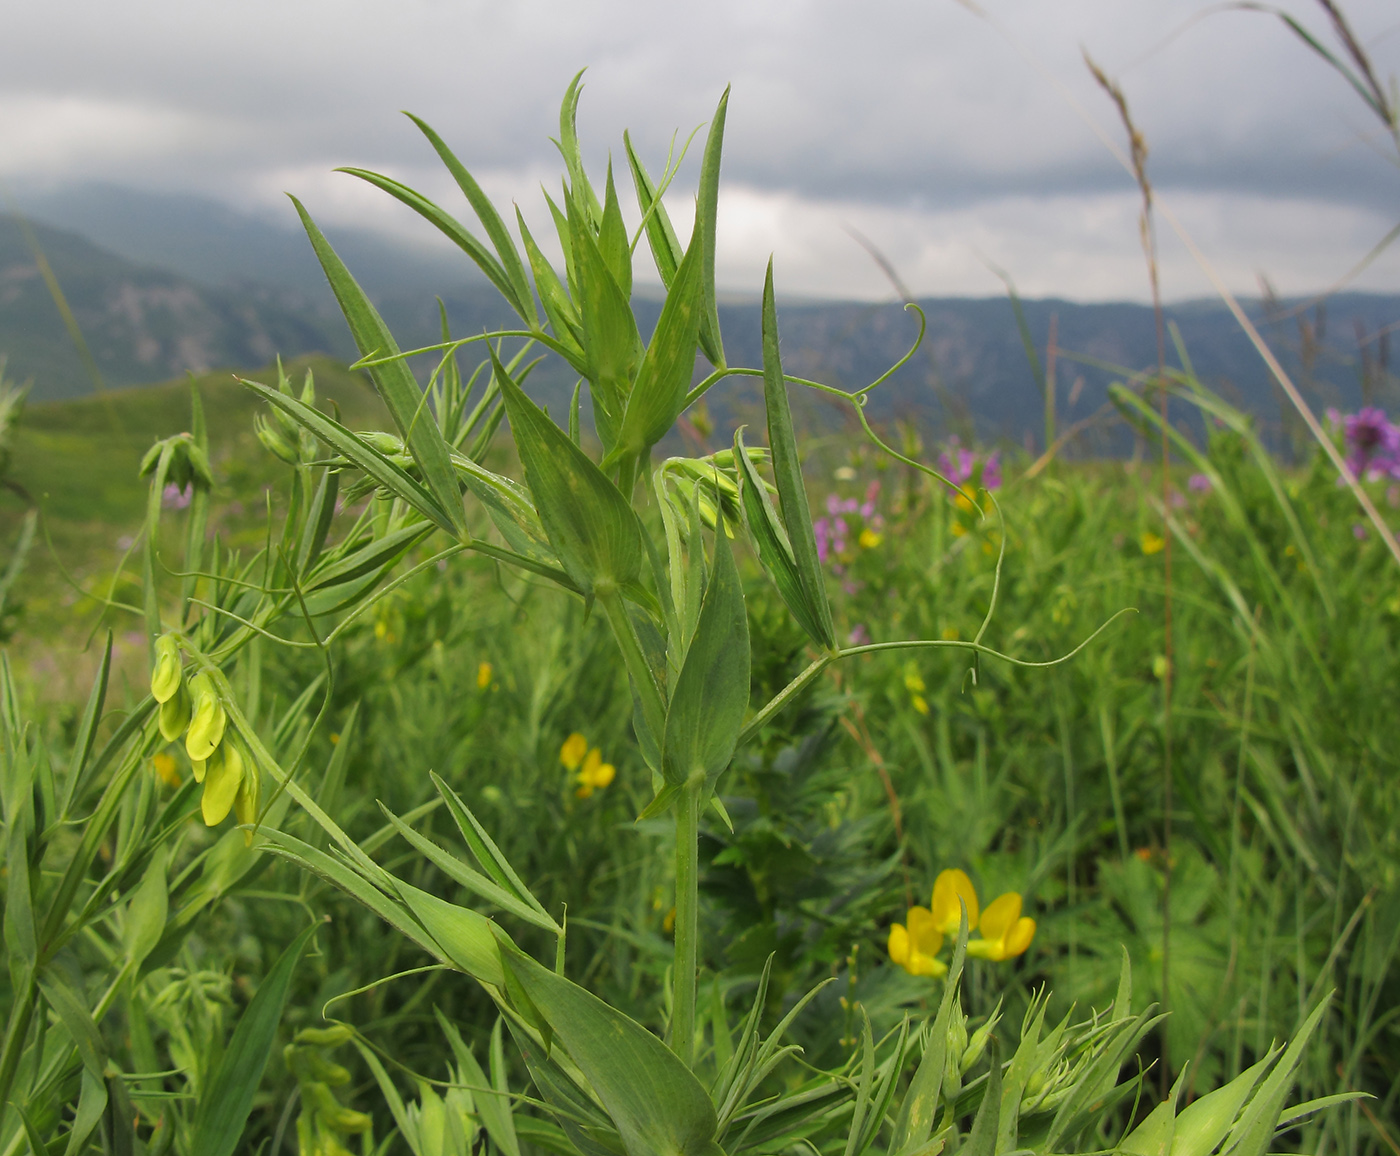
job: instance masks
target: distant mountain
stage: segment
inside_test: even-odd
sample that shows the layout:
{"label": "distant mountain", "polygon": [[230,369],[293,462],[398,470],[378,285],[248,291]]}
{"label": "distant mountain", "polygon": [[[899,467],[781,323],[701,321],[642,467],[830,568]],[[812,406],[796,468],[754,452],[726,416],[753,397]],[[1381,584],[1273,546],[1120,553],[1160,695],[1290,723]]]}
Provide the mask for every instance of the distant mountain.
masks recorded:
{"label": "distant mountain", "polygon": [[[289,358],[318,351],[347,359],[355,352],[329,290],[301,232],[203,200],[91,186],[25,202],[37,236],[105,377],[114,385],[159,381],[189,370],[263,365],[275,352]],[[871,397],[870,412],[879,420],[905,415],[925,428],[1039,444],[1043,439],[1043,392],[1031,369],[1009,300],[925,299],[928,329],[921,351]],[[1343,294],[1293,317],[1291,302],[1247,306],[1298,381],[1319,406],[1353,407],[1365,399],[1394,407],[1400,400],[1400,383],[1388,369],[1387,334],[1400,320],[1400,296]],[[365,232],[330,230],[328,235],[406,349],[439,340],[438,294],[458,337],[513,323],[513,316],[464,256],[431,248],[415,249]],[[1144,369],[1156,363],[1156,326],[1151,308],[1131,303],[1084,304],[1043,299],[1024,303],[1025,320],[1042,363],[1053,317],[1058,334],[1057,417],[1061,431],[1099,410],[1118,368]],[[904,354],[917,331],[915,319],[898,305],[780,300],[780,326],[787,372],[850,388],[871,382]],[[9,376],[34,379],[36,399],[81,395],[92,388],[16,221],[0,216],[0,354],[9,353]],[[1167,311],[1200,378],[1257,416],[1275,445],[1289,440],[1289,417],[1259,358],[1222,304],[1205,301],[1173,305]],[[761,365],[758,303],[730,300],[719,310],[730,364]],[[708,401],[722,437],[738,419],[761,422],[760,391],[753,379],[734,379],[719,386]],[[532,389],[553,408],[564,404],[574,380],[568,368],[551,357],[532,376]],[[1120,452],[1126,435],[1089,430],[1081,451]],[[645,333],[655,321],[660,303],[640,296],[635,304]],[[805,407],[811,419],[841,422],[839,411],[813,399]]]}

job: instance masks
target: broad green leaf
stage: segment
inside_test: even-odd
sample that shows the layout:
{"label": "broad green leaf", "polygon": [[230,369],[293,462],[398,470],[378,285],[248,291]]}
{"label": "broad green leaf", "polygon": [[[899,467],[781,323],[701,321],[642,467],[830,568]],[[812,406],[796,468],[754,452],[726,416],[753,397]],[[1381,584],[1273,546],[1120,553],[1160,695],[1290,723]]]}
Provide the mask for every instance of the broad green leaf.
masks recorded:
{"label": "broad green leaf", "polygon": [[766,273],[762,312],[764,394],[773,470],[784,521],[808,616],[819,629],[814,638],[827,650],[835,647],[835,633],[822,570],[818,555],[810,510],[802,477],[801,466],[780,356],[771,258]]}
{"label": "broad green leaf", "polygon": [[810,639],[824,646],[821,620],[806,598],[793,556],[791,545],[765,486],[743,443],[743,426],[735,432],[735,454],[740,482],[740,503],[745,524],[754,543],[762,566],[773,582],[781,597]]}
{"label": "broad green leaf", "polygon": [[216,1072],[202,1093],[194,1116],[192,1150],[204,1156],[230,1156],[237,1148],[274,1041],[295,967],[319,925],[314,924],[302,931],[274,964],[241,1017]]}
{"label": "broad green leaf", "polygon": [[516,385],[492,352],[493,365],[499,378],[513,434],[536,509],[559,562],[581,592],[590,597],[601,587],[622,590],[639,587],[643,556],[640,523],[625,497],[589,458]]}
{"label": "broad green leaf", "polygon": [[127,956],[133,968],[137,968],[159,941],[164,930],[168,913],[168,889],[166,876],[167,848],[162,843],[153,854],[150,863],[128,905],[123,930],[123,942]]}
{"label": "broad green leaf", "polygon": [[[284,411],[342,455],[379,485],[449,533],[455,533],[453,522],[446,509],[425,488],[403,469],[344,426],[316,410],[259,383],[239,378],[241,383],[275,407]],[[457,511],[461,509],[460,495],[454,495],[453,502]]]}
{"label": "broad green leaf", "polygon": [[475,911],[448,902],[396,878],[393,884],[405,903],[440,948],[434,954],[481,982],[499,987],[506,982],[494,931],[505,937],[492,921]]}
{"label": "broad green leaf", "polygon": [[750,684],[750,645],[742,586],[722,523],[715,532],[714,558],[697,626],[667,710],[661,767],[667,783],[679,785],[701,774],[710,789],[732,759],[748,701]]}
{"label": "broad green leaf", "polygon": [[666,297],[658,323],[639,366],[626,406],[616,450],[641,456],[670,431],[681,412],[694,371],[697,335],[703,312],[703,290],[699,237],[695,234]]}
{"label": "broad green leaf", "polygon": [[1171,1156],[1207,1156],[1214,1151],[1235,1122],[1244,1103],[1273,1059],[1267,1056],[1222,1087],[1204,1095],[1187,1106],[1177,1117],[1171,1147]]}
{"label": "broad green leaf", "polygon": [[506,542],[514,551],[551,567],[558,565],[558,560],[550,547],[537,513],[525,489],[513,480],[494,473],[463,455],[453,454],[453,463],[466,486],[483,506]]}
{"label": "broad green leaf", "polygon": [[1176,1123],[1176,1105],[1185,1080],[1184,1070],[1179,1076],[1167,1099],[1158,1104],[1144,1121],[1121,1141],[1118,1151],[1125,1156],[1171,1156],[1175,1149],[1174,1138]]}
{"label": "broad green leaf", "polygon": [[1330,993],[1320,1000],[1303,1025],[1297,1032],[1275,1067],[1261,1084],[1242,1115],[1232,1128],[1223,1149],[1235,1156],[1262,1156],[1271,1151],[1273,1138],[1297,1069],[1304,1057],[1309,1042],[1331,1002]]}
{"label": "broad green leaf", "polygon": [[86,1071],[101,1084],[106,1061],[106,1050],[99,1031],[83,994],[72,986],[66,974],[50,964],[41,971],[38,982],[45,998],[70,1036]]}
{"label": "broad green leaf", "polygon": [[605,450],[610,452],[616,443],[622,417],[642,351],[640,336],[628,300],[606,263],[598,243],[581,218],[576,199],[570,198],[567,207],[574,268],[578,283],[576,298],[580,313],[584,351],[594,407],[595,425]]}
{"label": "broad green leaf", "polygon": [[707,357],[716,368],[726,365],[718,315],[715,282],[715,261],[717,226],[718,185],[729,89],[728,85],[720,100],[710,126],[703,156],[696,208],[704,257],[704,302],[705,316],[700,335],[700,343]]}
{"label": "broad green leaf", "polygon": [[606,179],[604,207],[598,237],[599,250],[603,260],[618,286],[624,299],[630,301],[632,284],[631,252],[626,225],[623,221],[614,182],[612,165],[609,159]]}
{"label": "broad green leaf", "polygon": [[400,351],[387,326],[296,197],[291,198],[363,357],[394,358],[371,367],[371,377],[423,475],[426,486],[447,518],[452,531],[465,535],[465,518],[446,443],[406,362],[396,356]]}
{"label": "broad green leaf", "polygon": [[531,328],[538,326],[538,317],[520,256],[502,218],[472,176],[435,132],[420,118],[408,112],[410,118],[426,136],[475,211],[495,249],[512,291],[505,295]]}
{"label": "broad green leaf", "polygon": [[503,943],[502,957],[568,1054],[584,1073],[618,1130],[629,1156],[721,1156],[715,1140],[716,1115],[708,1094],[685,1065],[655,1035],[582,988]]}

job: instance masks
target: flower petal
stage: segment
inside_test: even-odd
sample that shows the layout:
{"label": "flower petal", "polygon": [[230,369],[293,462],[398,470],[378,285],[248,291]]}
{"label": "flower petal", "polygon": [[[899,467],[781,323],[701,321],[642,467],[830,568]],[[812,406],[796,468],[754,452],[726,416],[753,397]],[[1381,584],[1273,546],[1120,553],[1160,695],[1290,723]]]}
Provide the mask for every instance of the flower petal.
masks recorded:
{"label": "flower petal", "polygon": [[981,922],[982,935],[989,940],[1002,940],[1016,924],[1021,915],[1022,899],[1018,892],[1006,892],[991,903],[983,914]]}
{"label": "flower petal", "polygon": [[1022,955],[1028,948],[1034,937],[1036,929],[1036,921],[1028,917],[1021,917],[1003,939],[1006,958]]}
{"label": "flower petal", "polygon": [[577,770],[584,758],[588,748],[587,739],[581,734],[576,732],[569,735],[561,747],[559,756],[560,761],[567,770],[571,772]]}
{"label": "flower petal", "polygon": [[968,875],[960,869],[945,869],[936,878],[932,897],[931,908],[936,925],[946,934],[956,935],[960,925],[960,897],[967,906],[969,930],[977,928],[979,920],[979,903],[974,887]]}
{"label": "flower petal", "polygon": [[892,925],[889,934],[887,948],[890,959],[895,963],[904,966],[908,962],[910,955],[910,939],[906,929],[903,925],[897,923]]}
{"label": "flower petal", "polygon": [[909,974],[917,976],[936,977],[947,973],[947,965],[940,960],[915,950],[904,967]]}
{"label": "flower petal", "polygon": [[944,937],[931,912],[925,908],[916,906],[909,909],[907,919],[908,931],[914,950],[933,957],[941,949]]}

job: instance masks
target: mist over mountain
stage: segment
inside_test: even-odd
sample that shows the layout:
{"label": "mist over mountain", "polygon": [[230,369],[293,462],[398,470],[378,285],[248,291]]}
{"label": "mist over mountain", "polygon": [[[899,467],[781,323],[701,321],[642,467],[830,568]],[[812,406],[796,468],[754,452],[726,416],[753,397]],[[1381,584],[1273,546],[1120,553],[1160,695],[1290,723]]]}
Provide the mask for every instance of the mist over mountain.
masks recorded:
{"label": "mist over mountain", "polygon": [[[88,185],[24,196],[21,205],[107,385],[136,385],[219,367],[251,369],[272,359],[321,352],[349,360],[355,352],[338,308],[289,206],[287,221],[241,214],[203,198]],[[1043,376],[1033,372],[1008,298],[923,300],[928,330],[920,351],[871,397],[870,412],[876,421],[905,416],[927,430],[1042,444],[1044,423],[1043,373],[1052,318],[1057,334],[1056,413],[1059,430],[1088,419],[1105,404],[1109,382],[1156,364],[1156,322],[1150,307],[1131,303],[1024,302],[1024,316]],[[1291,371],[1317,405],[1396,404],[1400,386],[1389,365],[1389,333],[1400,321],[1400,296],[1339,293],[1323,307],[1253,301],[1247,306]],[[439,296],[455,337],[512,324],[513,316],[463,254],[408,244],[365,231],[330,229],[326,233],[406,349],[440,340]],[[780,325],[786,371],[848,389],[867,384],[903,356],[919,331],[916,317],[900,305],[780,299]],[[35,400],[80,396],[93,389],[19,220],[0,216],[0,347],[12,379],[32,379]],[[1203,301],[1172,305],[1165,311],[1201,379],[1256,416],[1274,444],[1286,442],[1288,417],[1261,361],[1223,304]],[[730,364],[761,365],[759,302],[729,299],[719,309]],[[731,379],[707,399],[720,436],[760,412],[754,379]],[[553,407],[565,403],[574,381],[567,367],[548,357],[531,378],[532,391]],[[1105,433],[1088,424],[1081,452],[1122,452],[1124,433]],[[645,334],[660,311],[642,290],[635,304]],[[818,421],[850,420],[825,404],[808,398],[807,413]],[[1179,363],[1169,339],[1169,363]]]}

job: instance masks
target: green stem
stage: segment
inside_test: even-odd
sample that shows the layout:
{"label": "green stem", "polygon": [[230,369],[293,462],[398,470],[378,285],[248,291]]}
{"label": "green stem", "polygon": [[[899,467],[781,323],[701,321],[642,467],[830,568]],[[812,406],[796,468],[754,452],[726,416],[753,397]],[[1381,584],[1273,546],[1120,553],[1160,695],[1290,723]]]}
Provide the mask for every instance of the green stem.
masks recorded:
{"label": "green stem", "polygon": [[615,590],[598,590],[595,595],[607,616],[640,699],[644,718],[659,747],[664,734],[666,712],[660,689],[642,650],[637,634],[620,594]]}
{"label": "green stem", "polygon": [[688,1067],[693,1062],[697,985],[698,894],[698,823],[704,784],[703,777],[695,777],[683,786],[676,810],[675,884],[676,888],[675,945],[673,968],[673,1011],[671,1029],[671,1048]]}
{"label": "green stem", "polygon": [[8,1104],[12,1088],[34,1013],[37,987],[32,972],[23,992],[12,1011],[2,1053],[0,1053],[0,1103]]}

